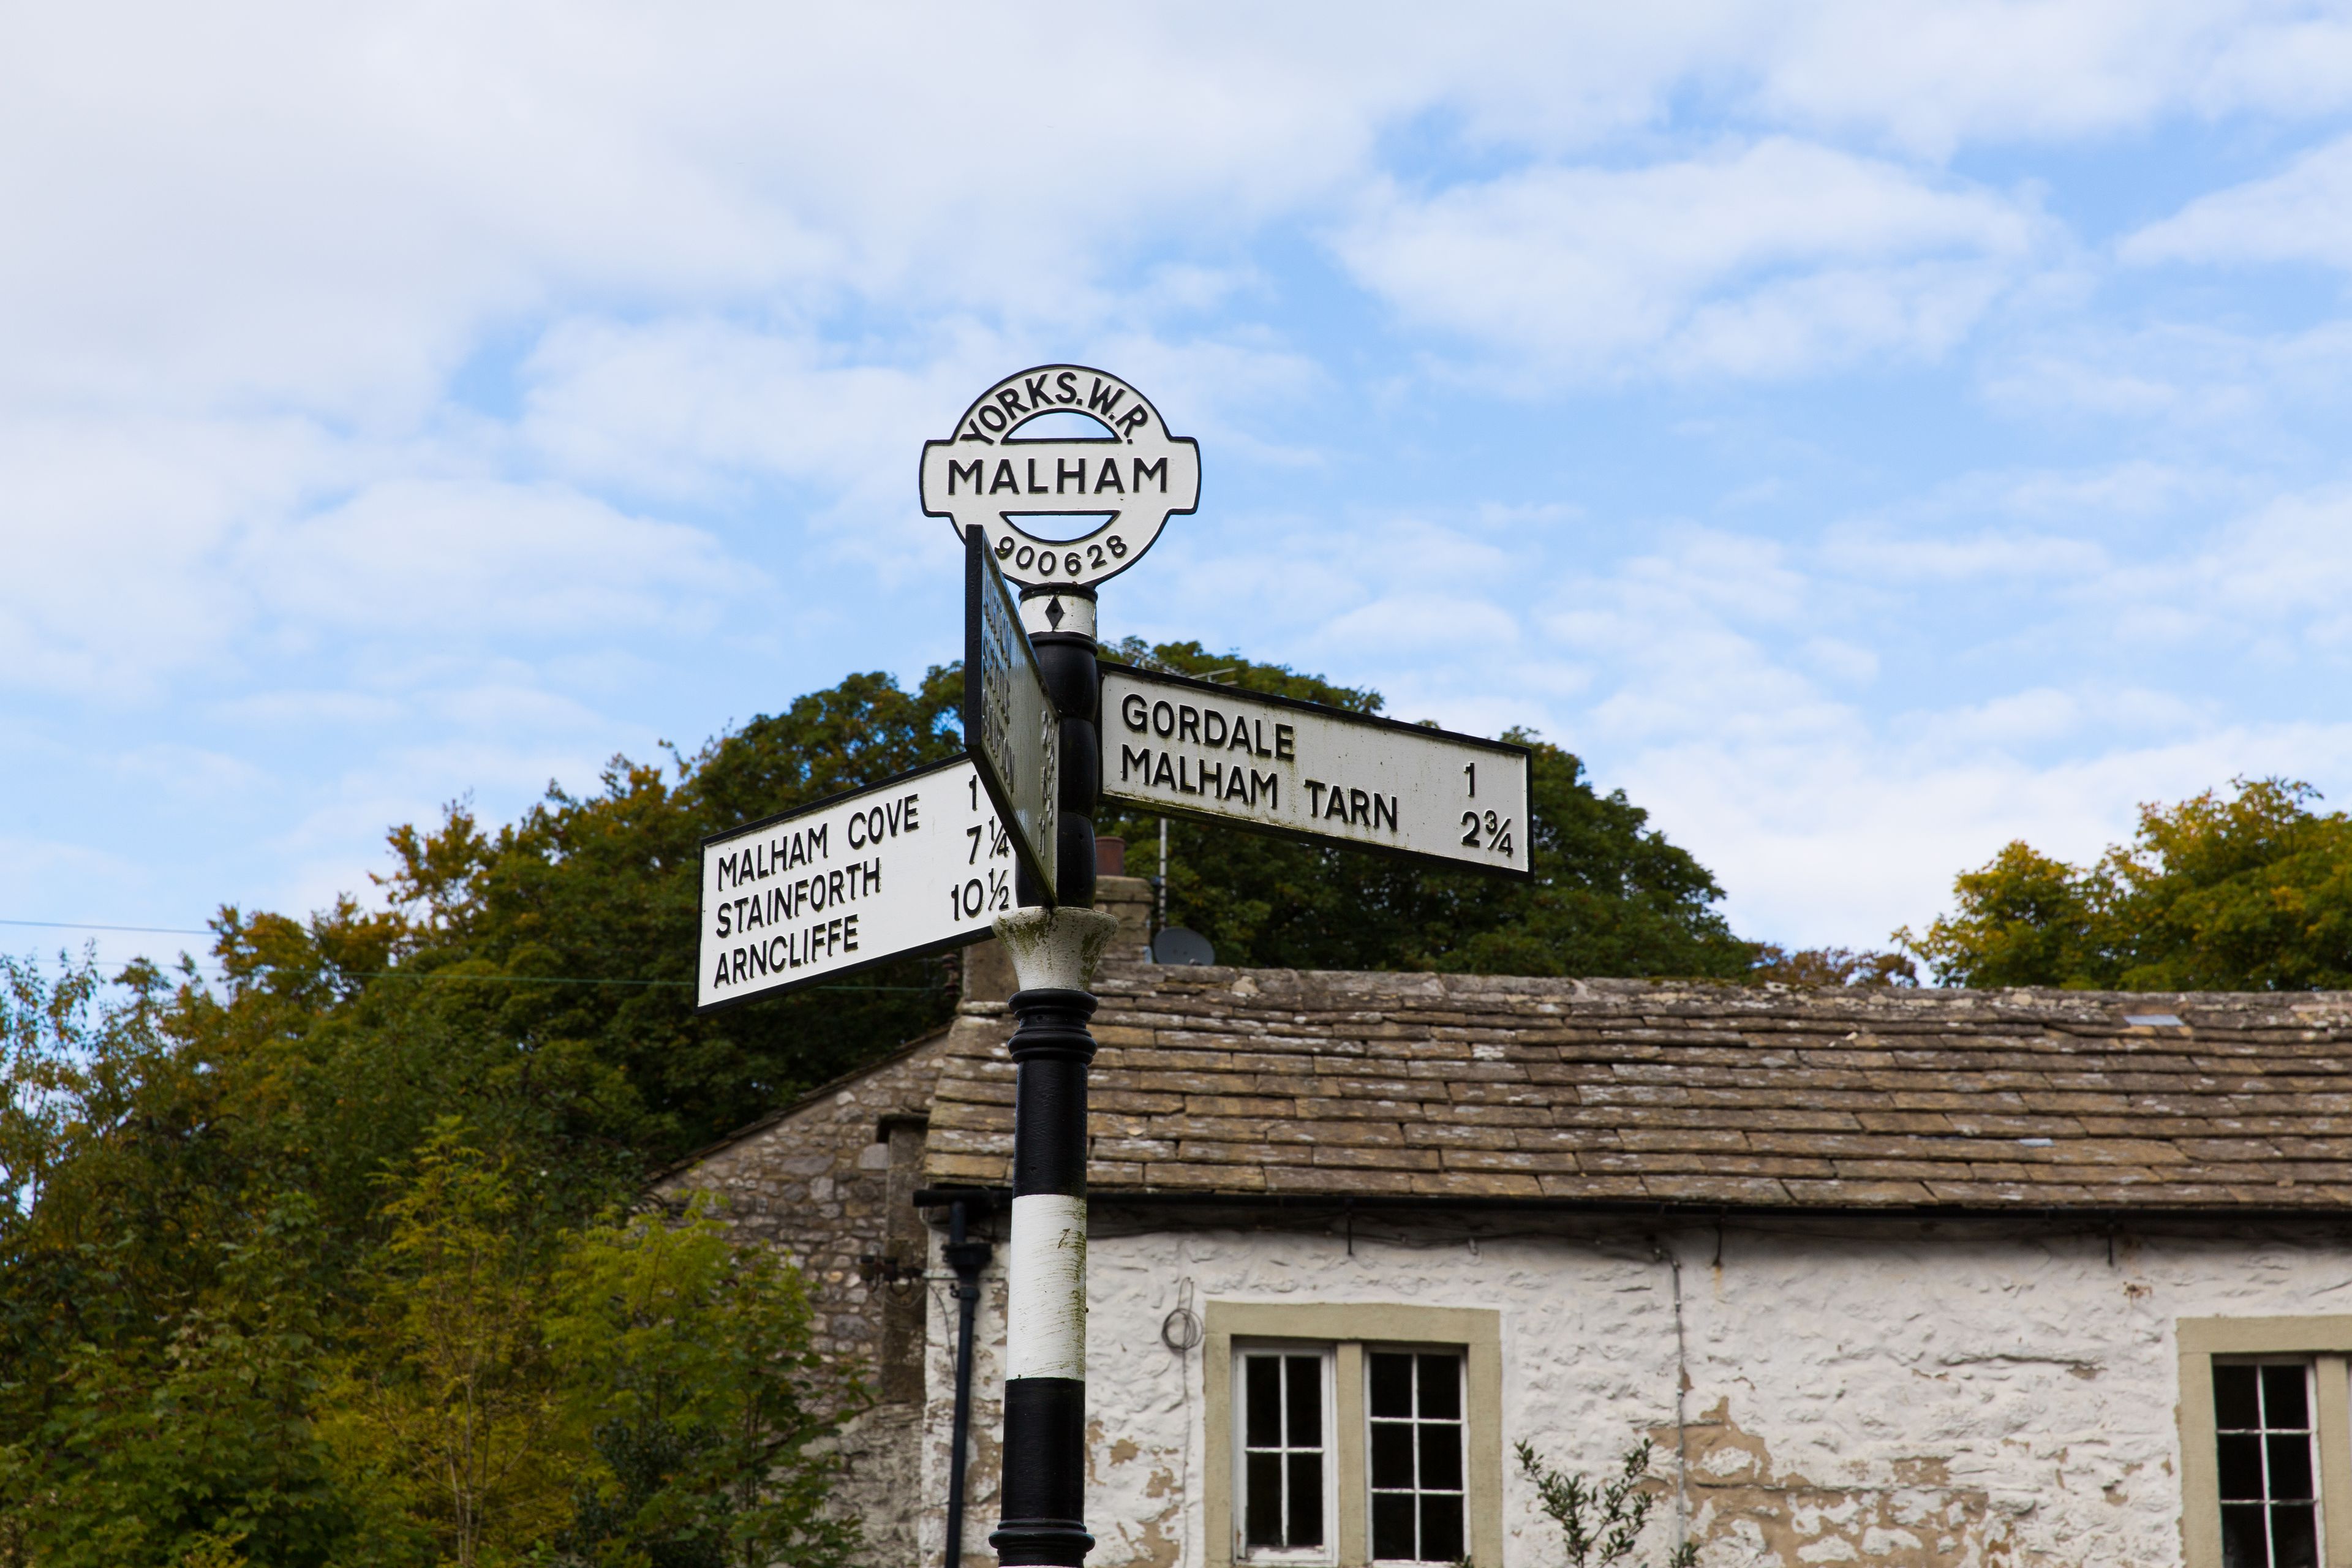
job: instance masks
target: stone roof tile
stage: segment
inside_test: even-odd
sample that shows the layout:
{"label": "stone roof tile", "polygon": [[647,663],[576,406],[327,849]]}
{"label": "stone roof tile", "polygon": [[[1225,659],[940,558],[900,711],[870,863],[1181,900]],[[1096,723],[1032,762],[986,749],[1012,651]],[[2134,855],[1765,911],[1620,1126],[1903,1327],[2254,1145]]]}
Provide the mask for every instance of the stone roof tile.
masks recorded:
{"label": "stone roof tile", "polygon": [[[1786,1207],[2344,1209],[2352,1206],[2352,994],[2158,995],[2033,991],[1821,990],[1654,982],[1167,968],[1120,963],[1099,980],[1089,1180],[1097,1192],[1489,1198]],[[1013,1071],[1003,1047],[1013,1022],[1000,1004],[969,1005],[940,1069],[925,1173],[931,1183],[1002,1184],[1007,1177]],[[2126,1015],[2179,1016],[2180,1027],[2126,1025]]]}

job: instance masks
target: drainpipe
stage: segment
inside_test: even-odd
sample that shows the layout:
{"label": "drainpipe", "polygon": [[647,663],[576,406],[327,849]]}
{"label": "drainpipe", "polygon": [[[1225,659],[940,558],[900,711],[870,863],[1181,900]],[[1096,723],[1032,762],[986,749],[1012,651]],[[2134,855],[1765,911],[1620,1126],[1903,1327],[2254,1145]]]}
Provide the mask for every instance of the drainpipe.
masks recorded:
{"label": "drainpipe", "polygon": [[956,1272],[959,1321],[955,1375],[955,1395],[951,1436],[951,1466],[947,1509],[945,1568],[961,1568],[975,1322],[980,1290],[979,1275],[993,1256],[990,1241],[966,1239],[967,1204],[960,1198],[951,1205],[950,1238],[943,1250],[946,1260]]}

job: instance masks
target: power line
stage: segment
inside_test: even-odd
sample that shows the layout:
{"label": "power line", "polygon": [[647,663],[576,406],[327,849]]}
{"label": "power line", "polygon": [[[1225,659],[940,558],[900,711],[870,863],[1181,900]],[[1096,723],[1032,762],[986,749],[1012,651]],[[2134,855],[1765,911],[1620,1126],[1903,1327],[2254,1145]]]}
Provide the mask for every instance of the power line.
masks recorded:
{"label": "power line", "polygon": [[[685,980],[448,973],[436,971],[400,971],[363,972],[338,970],[340,976],[355,979],[396,978],[424,981],[530,984],[562,984],[685,987],[691,988],[697,983]],[[216,935],[211,929],[170,928],[0,918],[0,925],[49,929],[167,934]],[[835,984],[812,986],[810,990],[843,992],[929,994],[940,988],[931,986],[873,985]]]}
{"label": "power line", "polygon": [[212,936],[217,934],[210,929],[175,928],[29,920],[0,919],[0,925],[68,930]]}

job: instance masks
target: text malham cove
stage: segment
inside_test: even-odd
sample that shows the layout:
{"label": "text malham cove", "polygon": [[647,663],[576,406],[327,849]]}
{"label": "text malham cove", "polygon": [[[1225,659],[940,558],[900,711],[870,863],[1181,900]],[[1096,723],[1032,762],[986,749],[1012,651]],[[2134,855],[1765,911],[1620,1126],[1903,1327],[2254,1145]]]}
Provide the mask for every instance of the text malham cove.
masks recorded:
{"label": "text malham cove", "polygon": [[[775,832],[719,857],[715,888],[721,897],[709,910],[715,937],[730,943],[719,952],[711,984],[722,990],[859,951],[859,912],[832,912],[872,899],[883,889],[883,861],[878,854],[831,865],[831,837],[837,826],[850,852],[878,847],[888,839],[920,829],[919,799],[913,795],[849,814],[845,822],[822,822],[807,826],[780,826]],[[752,890],[729,899],[722,896],[747,887]]]}

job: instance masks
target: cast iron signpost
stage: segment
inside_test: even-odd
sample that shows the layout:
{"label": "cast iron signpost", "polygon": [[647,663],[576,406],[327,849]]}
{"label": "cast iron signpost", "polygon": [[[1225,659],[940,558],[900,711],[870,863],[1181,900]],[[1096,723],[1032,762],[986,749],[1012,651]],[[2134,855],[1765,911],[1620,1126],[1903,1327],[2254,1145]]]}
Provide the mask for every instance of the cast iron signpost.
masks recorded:
{"label": "cast iron signpost", "polygon": [[[1201,479],[1196,442],[1171,435],[1149,400],[1118,376],[1062,363],[1022,372],[988,389],[920,459],[924,510],[951,519],[966,547],[965,756],[705,840],[698,1004],[723,1006],[884,961],[998,935],[1018,979],[1008,1052],[1016,1066],[1000,1528],[990,1537],[1003,1564],[1081,1565],[1094,1541],[1084,1526],[1087,1113],[1093,974],[1117,921],[1095,910],[1095,808],[1103,795],[1145,809],[1523,877],[1530,875],[1528,753],[1525,748],[1097,661],[1096,585],[1134,565],[1174,516],[1196,510]],[[1087,434],[1018,432],[1048,416],[1076,416]]]}

